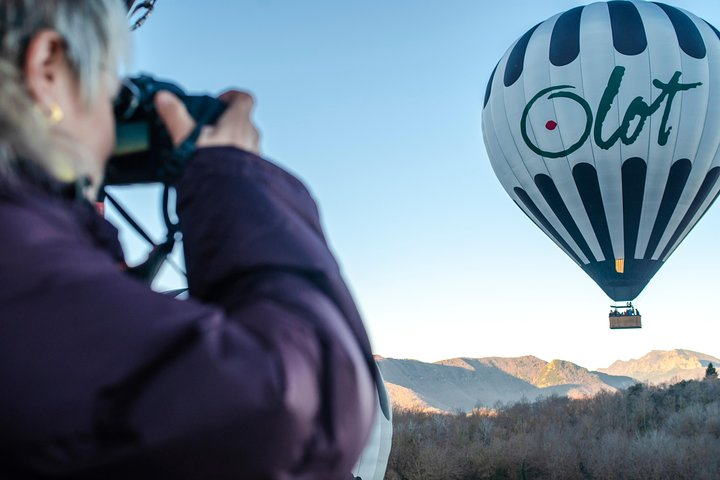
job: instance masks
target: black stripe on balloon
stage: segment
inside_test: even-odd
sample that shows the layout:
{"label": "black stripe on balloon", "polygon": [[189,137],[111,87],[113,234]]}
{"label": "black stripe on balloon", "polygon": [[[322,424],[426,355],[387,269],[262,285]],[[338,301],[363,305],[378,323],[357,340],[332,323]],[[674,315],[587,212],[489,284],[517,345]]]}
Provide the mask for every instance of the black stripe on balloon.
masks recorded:
{"label": "black stripe on balloon", "polygon": [[549,233],[554,240],[565,249],[568,253],[578,264],[582,265],[583,263],[579,257],[570,246],[550,223],[547,219],[524,190],[515,186],[514,191],[515,193],[525,206],[540,223]]}
{"label": "black stripe on balloon", "polygon": [[681,221],[678,227],[669,241],[659,258],[661,259],[665,258],[689,224],[694,218],[700,208],[707,198],[709,194],[715,186],[720,176],[720,167],[715,167],[708,172],[687,212]]}
{"label": "black stripe on balloon", "polygon": [[504,74],[504,83],[505,87],[509,87],[515,83],[520,77],[523,71],[524,65],[524,60],[528,43],[532,35],[540,24],[537,24],[522,36],[517,42],[509,55]]}
{"label": "black stripe on balloon", "polygon": [[487,85],[484,99],[484,103],[483,107],[484,109],[489,100],[491,92],[492,85],[495,73],[498,65],[496,63],[496,65],[492,72],[489,80]]}
{"label": "black stripe on balloon", "polygon": [[646,179],[647,166],[645,161],[640,158],[634,157],[627,160],[623,163],[621,171],[622,179],[623,218],[624,238],[624,257],[627,259],[635,259],[637,241],[640,225]]}
{"label": "black stripe on balloon", "polygon": [[586,163],[579,163],[573,168],[572,172],[577,188],[601,249],[606,260],[615,259],[614,255],[609,230],[607,219],[600,188],[596,169],[593,165]]}
{"label": "black stripe on balloon", "polygon": [[634,4],[628,1],[609,1],[608,5],[614,48],[620,53],[626,55],[637,55],[645,51],[647,44],[646,34],[641,16]]}
{"label": "black stripe on balloon", "polygon": [[653,2],[657,5],[665,12],[674,27],[680,48],[688,55],[694,58],[701,59],[705,57],[706,53],[706,48],[702,36],[694,23],[687,15],[677,8],[658,2]]}
{"label": "black stripe on balloon", "polygon": [[684,188],[691,170],[691,162],[687,159],[681,159],[674,163],[671,167],[657,216],[651,234],[647,248],[645,252],[645,259],[651,259],[658,244],[664,234]]}
{"label": "black stripe on balloon", "polygon": [[581,16],[584,6],[579,6],[565,12],[558,18],[553,28],[550,44],[549,54],[549,58],[552,64],[556,66],[564,66],[569,64],[575,60],[578,56],[580,51],[580,24]]}
{"label": "black stripe on balloon", "polygon": [[586,241],[567,208],[552,179],[548,176],[544,174],[539,174],[534,177],[535,183],[548,204],[562,224],[590,262],[595,262],[596,260]]}
{"label": "black stripe on balloon", "polygon": [[706,20],[705,22],[715,33],[718,38],[719,40],[720,38],[720,31],[718,31],[718,29],[708,22]]}

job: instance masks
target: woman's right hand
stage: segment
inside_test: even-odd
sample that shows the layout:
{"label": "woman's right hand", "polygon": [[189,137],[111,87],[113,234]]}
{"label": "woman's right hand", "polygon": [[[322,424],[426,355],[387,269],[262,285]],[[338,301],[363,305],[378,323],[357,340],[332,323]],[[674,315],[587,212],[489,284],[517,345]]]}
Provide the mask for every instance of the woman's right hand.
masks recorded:
{"label": "woman's right hand", "polygon": [[[254,105],[254,99],[250,94],[235,90],[230,90],[217,97],[223,102],[227,104],[227,108],[216,124],[204,126],[196,144],[197,148],[216,146],[232,146],[259,155],[260,151],[259,143],[260,134],[250,118]],[[179,98],[167,91],[159,91],[155,97],[155,105],[158,113],[165,125],[175,146],[183,142],[195,127],[195,122]]]}

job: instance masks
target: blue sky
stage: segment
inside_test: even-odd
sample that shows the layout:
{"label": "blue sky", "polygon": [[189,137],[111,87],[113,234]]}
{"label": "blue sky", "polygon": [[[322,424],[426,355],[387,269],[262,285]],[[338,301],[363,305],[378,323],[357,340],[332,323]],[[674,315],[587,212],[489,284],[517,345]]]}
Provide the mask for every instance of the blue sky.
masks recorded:
{"label": "blue sky", "polygon": [[[257,97],[256,121],[263,135],[262,148],[266,157],[293,171],[308,184],[319,204],[328,236],[364,315],[377,354],[433,361],[458,356],[513,356],[532,354],[544,359],[563,358],[590,368],[607,367],[613,360],[635,358],[653,349],[686,348],[720,356],[720,295],[718,290],[720,207],[712,208],[635,302],[643,314],[644,329],[611,332],[606,324],[610,299],[513,204],[494,175],[482,141],[481,116],[485,86],[495,64],[514,41],[537,22],[582,3],[573,1],[395,0],[320,0],[304,2],[293,0],[158,0],[156,11],[145,26],[136,33],[133,69],[176,81],[190,91],[216,93],[230,86],[249,90]],[[159,236],[158,215],[150,206],[158,193],[151,189],[137,188],[123,192],[123,199]],[[670,2],[720,26],[720,3],[706,0]],[[122,234],[131,258],[139,258],[141,244],[126,230]],[[180,278],[167,271],[158,288],[174,287]]]}

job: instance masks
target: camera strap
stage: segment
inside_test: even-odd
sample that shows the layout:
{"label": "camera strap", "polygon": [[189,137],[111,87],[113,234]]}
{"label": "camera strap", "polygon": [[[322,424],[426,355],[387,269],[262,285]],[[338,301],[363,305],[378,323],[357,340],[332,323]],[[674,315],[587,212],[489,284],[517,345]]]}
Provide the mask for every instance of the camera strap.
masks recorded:
{"label": "camera strap", "polygon": [[161,243],[156,243],[114,197],[105,191],[104,198],[111,203],[114,208],[121,216],[151,247],[151,249],[145,261],[138,265],[126,269],[127,273],[132,276],[146,283],[151,284],[159,272],[163,264],[167,261],[183,276],[187,276],[186,272],[175,264],[169,260],[169,256],[172,252],[179,235],[179,224],[170,218],[170,185],[165,185],[163,193],[163,219],[166,226],[166,239]]}
{"label": "camera strap", "polygon": [[189,135],[176,147],[171,151],[165,154],[165,158],[160,169],[159,177],[164,185],[162,205],[163,218],[166,228],[166,238],[162,243],[156,244],[150,237],[113,197],[105,192],[105,196],[124,219],[140,236],[150,244],[152,248],[146,260],[137,266],[128,269],[129,274],[149,284],[153,281],[162,266],[172,251],[180,233],[180,224],[172,220],[170,214],[170,191],[173,185],[178,181],[197,148],[196,143],[205,124],[199,120]]}
{"label": "camera strap", "polygon": [[155,244],[149,237],[119,206],[115,200],[109,199],[133,228],[145,238],[153,247],[147,259],[141,264],[129,269],[130,274],[151,284],[173,249],[180,230],[179,223],[173,221],[170,217],[170,190],[184,172],[187,164],[197,149],[196,143],[205,124],[198,121],[190,134],[180,144],[167,154],[160,171],[160,177],[164,185],[163,196],[163,218],[166,228],[166,238],[161,244]]}
{"label": "camera strap", "polygon": [[187,164],[196,150],[196,143],[205,124],[198,122],[184,141],[168,153],[162,164],[160,171],[160,177],[165,185],[172,185],[178,180],[184,171]]}

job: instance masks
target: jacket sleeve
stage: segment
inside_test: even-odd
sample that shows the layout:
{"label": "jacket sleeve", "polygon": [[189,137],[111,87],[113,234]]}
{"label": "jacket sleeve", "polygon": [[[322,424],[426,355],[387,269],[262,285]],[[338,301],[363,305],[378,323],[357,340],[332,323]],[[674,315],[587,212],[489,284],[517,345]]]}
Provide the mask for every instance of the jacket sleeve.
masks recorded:
{"label": "jacket sleeve", "polygon": [[[9,449],[15,459],[5,468],[33,472],[34,478],[51,477],[267,479],[344,479],[358,456],[370,428],[374,405],[370,348],[360,318],[323,236],[315,204],[302,184],[283,170],[252,154],[232,148],[200,149],[178,186],[178,213],[183,231],[191,301],[177,301],[155,293],[121,273],[103,251],[48,225],[54,221],[5,215],[26,226],[20,242],[0,233],[0,241],[17,253],[0,257],[0,270],[26,268],[21,280],[12,282],[0,274],[0,305],[0,380],[7,389],[0,401],[0,445]],[[32,255],[32,265],[20,265]]]}

